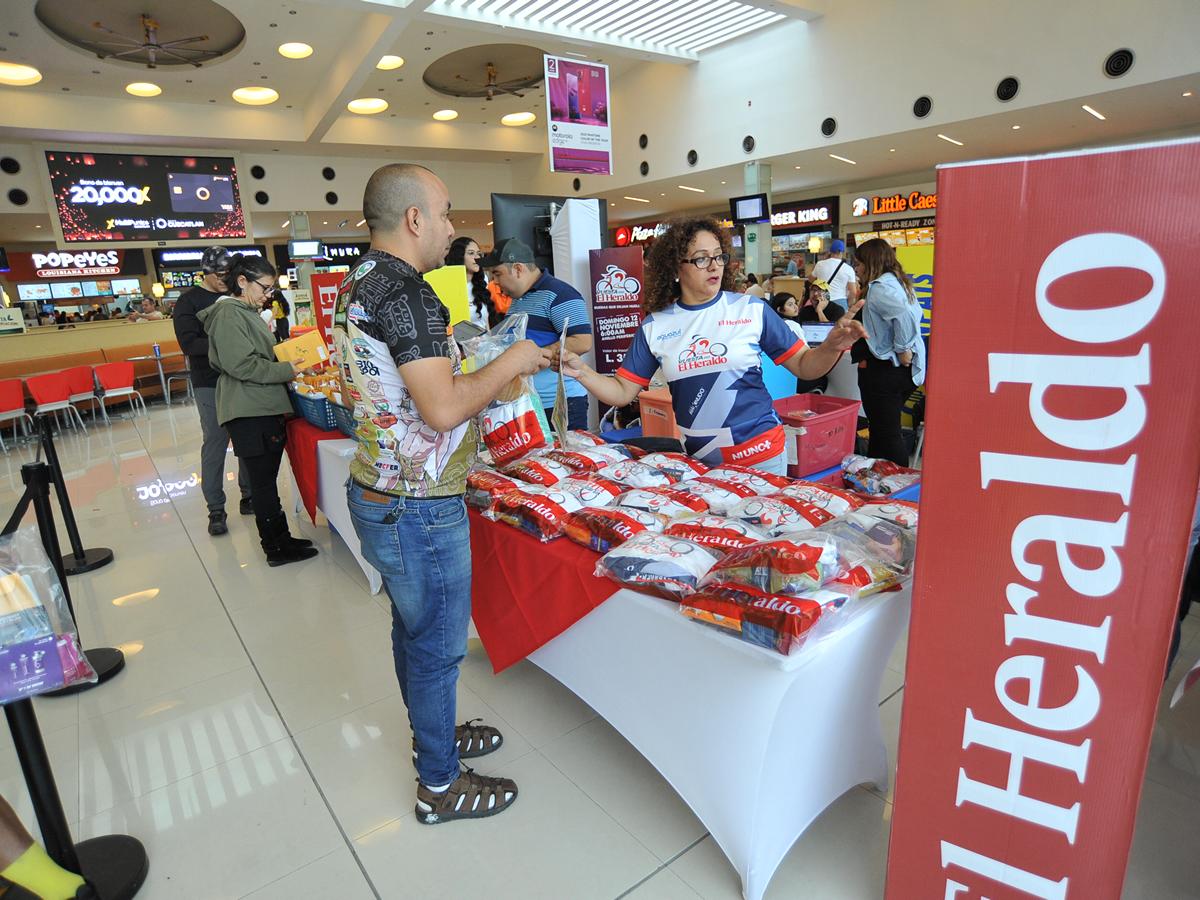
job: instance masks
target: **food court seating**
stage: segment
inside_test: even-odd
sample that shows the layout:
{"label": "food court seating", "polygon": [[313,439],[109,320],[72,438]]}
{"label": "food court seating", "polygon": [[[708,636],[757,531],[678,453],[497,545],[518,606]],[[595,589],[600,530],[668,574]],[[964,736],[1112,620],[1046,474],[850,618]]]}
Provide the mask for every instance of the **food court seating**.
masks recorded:
{"label": "food court seating", "polygon": [[101,365],[95,367],[96,379],[102,390],[102,401],[105,405],[109,400],[127,397],[136,413],[135,403],[140,404],[142,412],[145,413],[145,402],[140,392],[134,388],[134,365],[130,362],[114,362]]}
{"label": "food court seating", "polygon": [[61,374],[67,378],[70,391],[69,401],[73,404],[91,401],[94,421],[96,415],[95,411],[98,406],[102,414],[106,417],[103,404],[99,402],[97,394],[93,367],[89,365],[77,366],[64,370]]}
{"label": "food court seating", "polygon": [[86,431],[82,418],[70,400],[71,391],[69,381],[65,374],[60,372],[33,376],[24,380],[25,384],[36,405],[34,412],[35,416],[53,413],[67,412],[67,422],[73,416],[82,431]]}
{"label": "food court seating", "polygon": [[[0,423],[12,421],[13,427],[13,438],[15,443],[17,435],[17,425],[19,421],[24,425],[27,433],[32,425],[32,421],[25,408],[23,386],[20,379],[10,379],[0,381]],[[0,449],[7,453],[7,447],[0,435]]]}

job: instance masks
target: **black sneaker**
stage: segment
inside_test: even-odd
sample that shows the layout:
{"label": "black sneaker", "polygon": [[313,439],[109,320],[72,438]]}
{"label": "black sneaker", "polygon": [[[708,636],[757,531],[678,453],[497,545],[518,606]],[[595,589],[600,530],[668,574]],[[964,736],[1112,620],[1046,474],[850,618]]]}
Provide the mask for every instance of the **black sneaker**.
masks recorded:
{"label": "black sneaker", "polygon": [[241,515],[253,515],[254,511],[252,498],[248,497],[245,497],[240,500],[239,507],[239,511]]}
{"label": "black sneaker", "polygon": [[213,536],[225,535],[228,531],[226,521],[226,513],[222,511],[214,511],[209,513],[208,533]]}

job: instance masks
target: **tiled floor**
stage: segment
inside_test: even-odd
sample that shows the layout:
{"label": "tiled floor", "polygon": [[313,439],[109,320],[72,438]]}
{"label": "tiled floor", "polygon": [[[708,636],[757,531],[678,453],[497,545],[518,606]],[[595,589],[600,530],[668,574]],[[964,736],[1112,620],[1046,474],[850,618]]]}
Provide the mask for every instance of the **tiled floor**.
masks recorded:
{"label": "tiled floor", "polygon": [[[737,900],[741,890],[736,875],[702,825],[660,776],[589,707],[534,666],[522,663],[496,678],[475,640],[460,682],[459,715],[484,717],[505,731],[506,745],[479,770],[507,774],[521,784],[521,800],[501,818],[432,828],[416,825],[407,722],[391,668],[387,600],[367,594],[365,579],[340,540],[323,527],[301,526],[323,551],[315,560],[277,570],[266,567],[248,519],[233,514],[228,537],[209,538],[200,488],[176,485],[166,499],[158,482],[186,482],[198,466],[198,425],[193,407],[153,408],[149,416],[59,438],[59,449],[86,546],[112,546],[116,563],[69,581],[86,644],[118,645],[128,654],[128,669],[108,684],[73,698],[35,702],[68,816],[78,838],[120,831],[140,837],[151,855],[151,874],[141,896],[155,900],[426,898],[635,898],[639,900]],[[1132,900],[1200,897],[1200,701],[1199,690],[1176,710],[1161,710],[1124,897]],[[882,896],[891,800],[864,786],[849,791],[816,822],[786,857],[769,888],[768,899],[868,900]],[[881,713],[893,761],[903,695],[903,645],[892,658],[880,692]],[[10,742],[0,738],[0,790],[30,823],[32,812]],[[28,446],[0,456],[0,510],[8,511],[20,493],[20,464],[33,456]],[[1200,656],[1200,618],[1186,622],[1184,661]]]}

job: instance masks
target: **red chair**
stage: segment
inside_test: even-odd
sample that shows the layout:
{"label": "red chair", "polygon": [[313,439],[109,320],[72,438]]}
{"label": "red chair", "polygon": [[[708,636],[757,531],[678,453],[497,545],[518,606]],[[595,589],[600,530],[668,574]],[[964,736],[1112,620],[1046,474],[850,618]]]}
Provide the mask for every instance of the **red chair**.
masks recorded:
{"label": "red chair", "polygon": [[68,411],[67,422],[73,415],[81,430],[87,432],[78,410],[70,402],[70,384],[65,374],[61,372],[32,376],[26,379],[25,384],[36,405],[34,412],[35,416]]}
{"label": "red chair", "polygon": [[[24,392],[20,379],[0,380],[0,423],[11,421],[13,425],[13,439],[16,443],[18,420],[24,427],[27,435],[31,432],[32,420],[25,410]],[[0,436],[0,449],[7,453],[7,448]]]}
{"label": "red chair", "polygon": [[143,397],[134,387],[134,365],[128,361],[102,364],[95,367],[95,376],[101,390],[101,402],[105,403],[108,399],[128,397],[133,410],[136,414],[135,400],[145,415],[146,410]]}
{"label": "red chair", "polygon": [[96,393],[95,377],[92,367],[87,365],[81,365],[64,370],[61,374],[67,378],[70,391],[69,401],[73,404],[90,401],[93,405],[93,421],[95,418],[95,409],[98,405],[102,415],[107,419],[104,409]]}

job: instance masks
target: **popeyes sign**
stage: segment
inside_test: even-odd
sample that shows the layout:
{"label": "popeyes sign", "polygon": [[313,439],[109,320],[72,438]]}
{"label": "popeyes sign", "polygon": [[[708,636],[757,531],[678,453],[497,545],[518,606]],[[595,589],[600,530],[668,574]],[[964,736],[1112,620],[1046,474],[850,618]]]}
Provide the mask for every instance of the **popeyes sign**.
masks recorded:
{"label": "popeyes sign", "polygon": [[116,275],[121,274],[124,250],[76,251],[66,252],[54,250],[43,252],[14,252],[9,254],[11,270],[8,277],[12,280],[43,279]]}
{"label": "popeyes sign", "polygon": [[[937,182],[942,201],[935,275],[940,294],[973,300],[949,304],[939,313],[939,340],[932,345],[922,507],[887,885],[887,898],[1093,900],[1120,898],[1181,582],[1200,467],[1200,371],[1193,352],[1200,336],[1191,287],[1195,236],[1200,226],[1200,141],[942,168]],[[996,246],[1018,247],[1017,255],[995,255]]]}
{"label": "popeyes sign", "polygon": [[862,217],[872,215],[883,215],[910,212],[919,212],[936,210],[938,193],[927,193],[917,190],[906,193],[898,193],[890,195],[864,196],[855,198],[852,202],[852,217]]}

